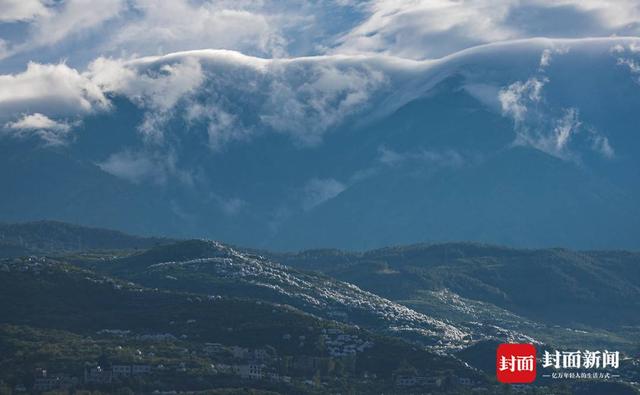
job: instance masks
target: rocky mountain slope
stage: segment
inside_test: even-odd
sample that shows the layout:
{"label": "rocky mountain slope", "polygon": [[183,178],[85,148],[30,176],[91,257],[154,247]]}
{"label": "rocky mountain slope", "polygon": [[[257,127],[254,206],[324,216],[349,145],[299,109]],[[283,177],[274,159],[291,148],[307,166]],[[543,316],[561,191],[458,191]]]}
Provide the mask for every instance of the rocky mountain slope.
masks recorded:
{"label": "rocky mountain slope", "polygon": [[418,340],[431,347],[443,350],[462,347],[477,336],[482,337],[482,333],[452,325],[446,321],[438,320],[345,282],[337,281],[329,277],[292,269],[258,255],[249,254],[217,242],[193,240],[155,248],[140,254],[105,262],[94,263],[92,267],[147,286],[225,296],[256,298],[273,302],[290,304],[304,311],[326,318],[362,326],[379,332]]}
{"label": "rocky mountain slope", "polygon": [[292,254],[273,254],[272,258],[292,267],[317,271],[348,282],[417,310],[442,318],[446,317],[453,322],[483,322],[487,325],[495,324],[524,332],[544,341],[559,342],[616,344],[635,349],[639,325],[637,314],[640,291],[636,279],[640,277],[640,255],[634,252],[616,251],[574,251],[561,249],[525,250],[470,243],[449,243],[445,244],[426,244],[392,247],[359,253],[331,250],[315,250]]}

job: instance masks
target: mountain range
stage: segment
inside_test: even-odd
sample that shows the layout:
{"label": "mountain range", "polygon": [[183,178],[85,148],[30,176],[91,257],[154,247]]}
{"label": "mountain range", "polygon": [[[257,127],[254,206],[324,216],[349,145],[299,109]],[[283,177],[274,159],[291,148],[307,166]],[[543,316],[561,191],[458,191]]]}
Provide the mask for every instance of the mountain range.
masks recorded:
{"label": "mountain range", "polygon": [[[474,47],[436,60],[415,61],[380,55],[342,55],[268,60],[220,50],[191,51],[122,61],[100,59],[82,76],[104,95],[94,101],[104,108],[77,119],[67,118],[73,133],[16,133],[16,123],[6,123],[0,145],[0,182],[6,192],[0,196],[0,219],[8,222],[53,219],[143,234],[185,238],[203,237],[272,250],[331,247],[361,250],[396,244],[466,240],[531,248],[560,246],[581,249],[639,248],[638,136],[633,130],[639,98],[636,38],[605,38],[568,40],[532,39]],[[34,104],[33,111],[46,114],[47,108]]]}
{"label": "mountain range", "polygon": [[[536,383],[538,389],[579,394],[608,393],[632,394],[634,390],[627,384],[637,380],[638,322],[638,253],[620,251],[575,251],[563,249],[525,250],[473,243],[424,244],[382,248],[360,253],[336,250],[310,250],[292,254],[244,248],[209,240],[179,240],[137,237],[114,231],[55,222],[44,222],[3,225],[0,267],[0,352],[0,380],[15,385],[34,382],[30,372],[38,366],[76,375],[89,360],[104,364],[155,363],[153,381],[136,381],[137,390],[214,388],[249,384],[215,368],[242,361],[234,352],[243,347],[272,350],[266,364],[271,371],[292,376],[290,383],[251,383],[257,387],[290,393],[318,393],[356,388],[363,392],[382,389],[397,393],[428,387],[444,393],[467,393],[472,385],[499,394],[493,376],[496,343],[525,341],[543,349],[613,349],[621,351],[624,360],[619,379],[607,384],[597,381],[562,387],[543,379]],[[404,388],[397,377],[431,377],[427,381]],[[322,383],[304,387],[311,374],[322,379]]]}
{"label": "mountain range", "polygon": [[150,288],[242,298],[249,297],[274,303],[290,305],[316,316],[360,326],[381,333],[410,339],[435,350],[457,350],[486,339],[521,340],[554,344],[568,347],[588,344],[594,347],[619,347],[631,352],[636,351],[640,325],[637,315],[640,289],[634,280],[638,275],[639,253],[619,250],[579,251],[564,249],[520,249],[475,243],[421,244],[383,248],[359,253],[337,250],[308,250],[295,253],[285,253],[239,247],[208,240],[180,240],[138,237],[114,231],[53,222],[42,222],[4,225],[0,256],[12,259],[27,255],[52,257],[82,268]]}

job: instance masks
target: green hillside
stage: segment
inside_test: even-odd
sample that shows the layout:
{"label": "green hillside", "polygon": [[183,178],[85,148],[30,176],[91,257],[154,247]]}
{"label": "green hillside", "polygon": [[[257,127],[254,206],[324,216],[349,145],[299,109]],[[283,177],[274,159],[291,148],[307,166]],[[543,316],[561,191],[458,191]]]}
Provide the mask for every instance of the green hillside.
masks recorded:
{"label": "green hillside", "polygon": [[[367,392],[367,388],[393,388],[396,371],[409,367],[417,372],[448,380],[438,391],[448,393],[456,388],[455,377],[465,376],[487,386],[485,377],[452,358],[437,355],[398,339],[382,336],[351,326],[322,319],[289,306],[251,298],[214,297],[206,294],[147,288],[48,258],[25,258],[0,261],[0,375],[0,381],[13,385],[34,383],[34,369],[43,367],[53,372],[80,377],[87,362],[106,366],[129,363],[151,365],[154,373],[136,381],[112,382],[102,390],[126,385],[143,392],[156,388],[200,390],[214,388],[246,386],[286,393],[322,393],[327,390],[340,391],[350,388]],[[247,381],[214,366],[229,366],[249,363],[250,359],[234,356],[235,349],[266,350],[261,360],[268,372],[289,377],[288,381]],[[333,357],[325,343],[343,335],[354,344],[354,353]],[[217,348],[215,352],[206,351],[212,347]]]}
{"label": "green hillside", "polygon": [[291,266],[308,270],[314,270],[357,285],[362,288],[439,318],[460,322],[477,321],[502,325],[529,334],[542,340],[563,344],[616,345],[633,351],[640,343],[640,319],[637,313],[640,309],[640,253],[620,251],[573,251],[565,249],[524,250],[470,243],[431,244],[392,247],[360,253],[347,252],[336,250],[316,250],[290,254],[271,254],[272,258]]}
{"label": "green hillside", "polygon": [[37,222],[13,223],[0,223],[0,258],[15,257],[29,255],[52,254],[59,254],[77,251],[104,250],[129,250],[144,249],[170,242],[172,240],[163,238],[133,236],[118,231],[87,227],[54,221],[35,221]]}

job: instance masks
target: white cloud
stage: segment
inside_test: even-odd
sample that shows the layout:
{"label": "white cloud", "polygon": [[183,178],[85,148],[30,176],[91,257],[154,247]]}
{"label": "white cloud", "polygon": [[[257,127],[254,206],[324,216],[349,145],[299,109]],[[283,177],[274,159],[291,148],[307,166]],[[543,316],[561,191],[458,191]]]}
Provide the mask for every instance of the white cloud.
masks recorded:
{"label": "white cloud", "polygon": [[508,40],[536,37],[585,37],[619,35],[632,35],[640,33],[640,5],[634,0],[509,0],[499,2],[488,0],[413,0],[409,1],[373,0],[366,3],[367,14],[362,22],[341,36],[333,50],[337,53],[382,53],[416,59],[435,58],[444,56],[476,45]]}
{"label": "white cloud", "polygon": [[516,81],[499,92],[499,99],[501,103],[503,115],[512,118],[514,122],[514,130],[516,134],[514,145],[529,146],[556,157],[567,160],[574,160],[573,155],[567,150],[567,144],[573,134],[577,133],[580,126],[576,109],[565,110],[563,116],[556,119],[544,110],[544,103],[542,103],[542,89],[549,80],[545,78],[541,80],[536,77],[532,77],[525,81]]}
{"label": "white cloud", "polygon": [[579,118],[577,109],[573,108],[563,109],[563,115],[558,118],[550,120],[548,123],[526,126],[522,124],[516,129],[517,135],[514,145],[527,145],[564,160],[569,160],[573,161],[577,160],[576,154],[570,150],[569,145],[571,141],[580,131],[582,124]]}
{"label": "white cloud", "polygon": [[563,55],[569,52],[569,47],[565,46],[563,47],[549,48],[545,48],[542,53],[540,58],[539,65],[539,71],[543,72],[546,68],[550,66],[554,55],[560,54]]}
{"label": "white cloud", "polygon": [[0,22],[5,22],[28,21],[38,17],[46,16],[49,12],[42,0],[2,0],[0,3]]}
{"label": "white cloud", "polygon": [[104,171],[115,176],[134,183],[138,183],[147,179],[153,179],[161,183],[163,179],[163,174],[159,172],[154,160],[147,156],[128,151],[124,151],[113,154],[103,162],[97,164]]}
{"label": "white cloud", "polygon": [[[306,64],[304,69],[291,64],[276,65],[271,71],[275,75],[269,86],[269,95],[260,117],[263,122],[277,131],[291,135],[295,140],[304,145],[315,145],[321,142],[323,136],[327,129],[340,123],[348,116],[369,105],[373,94],[385,86],[386,80],[383,72],[360,66],[339,67],[328,62],[319,62],[315,64]],[[300,82],[298,73],[306,74],[307,78]]]}
{"label": "white cloud", "polygon": [[242,125],[236,116],[230,113],[215,107],[210,107],[207,111],[206,117],[208,121],[207,129],[210,148],[215,151],[222,149],[224,145],[232,141],[245,141],[249,139],[252,133],[250,129]]}
{"label": "white cloud", "polygon": [[[542,94],[544,86],[550,82],[548,78],[532,77],[525,81],[518,81],[511,84],[499,92],[499,99],[502,105],[502,114],[513,119],[516,136],[513,145],[529,146],[563,160],[579,162],[581,157],[578,152],[572,148],[572,143],[583,128],[583,123],[580,119],[578,109],[574,107],[555,109],[545,102]],[[608,160],[614,156],[614,151],[606,136],[601,135],[595,128],[587,127],[587,133],[583,139],[589,142],[590,148]]]}
{"label": "white cloud", "polygon": [[199,60],[195,57],[184,56],[178,59],[161,62],[147,66],[144,59],[138,63],[119,60],[99,58],[90,64],[87,75],[93,83],[106,92],[117,93],[125,96],[142,107],[150,108],[159,111],[166,111],[174,107],[178,101],[201,84],[204,78]]}
{"label": "white cloud", "polygon": [[247,206],[247,202],[239,198],[229,198],[215,197],[223,213],[229,216],[233,216],[239,213]]}
{"label": "white cloud", "polygon": [[20,73],[0,75],[0,120],[13,117],[17,113],[41,113],[50,117],[63,116],[74,116],[108,108],[110,103],[100,88],[84,75],[63,63],[46,65],[35,63],[29,63],[26,70]]}
{"label": "white cloud", "polygon": [[154,67],[138,69],[137,65],[119,60],[100,58],[90,64],[87,75],[93,83],[105,92],[118,94],[128,98],[142,108],[148,110],[145,114],[144,120],[138,129],[146,139],[152,142],[161,143],[164,137],[163,130],[165,122],[171,118],[171,112],[178,102],[203,83],[204,77],[200,63],[197,58],[185,57],[176,61],[167,62]]}
{"label": "white cloud", "polygon": [[8,55],[9,51],[7,41],[0,38],[0,59],[2,59],[6,57]]}
{"label": "white cloud", "polygon": [[341,53],[365,53],[378,52],[416,59],[440,57],[464,48],[483,43],[506,39],[517,36],[514,28],[500,23],[507,17],[512,1],[499,2],[482,0],[463,2],[452,0],[398,1],[388,0],[369,1],[369,17],[341,38],[335,51]]}
{"label": "white cloud", "polygon": [[252,55],[283,58],[289,54],[300,55],[371,53],[381,53],[413,59],[439,58],[476,45],[507,40],[537,37],[580,37],[637,35],[640,31],[640,7],[636,0],[508,0],[497,2],[490,0],[414,0],[404,1],[386,0],[303,2],[292,0],[170,0],[4,0],[0,5],[0,15],[5,22],[19,20],[28,25],[27,34],[18,34],[7,40],[7,56],[24,54],[27,59],[39,60],[39,49],[46,48],[47,57],[57,52],[57,56],[71,59],[73,65],[79,59],[81,64],[100,56],[132,57],[206,48],[237,50]]}
{"label": "white cloud", "polygon": [[[28,6],[30,17],[21,19],[29,23],[27,33],[22,40],[13,42],[7,46],[4,57],[12,56],[26,52],[38,56],[34,52],[43,47],[54,45],[69,39],[73,39],[83,33],[93,31],[100,27],[108,21],[117,17],[124,9],[127,0],[67,0],[60,2],[53,2],[49,1],[43,2],[29,0],[25,2]],[[66,58],[67,54],[61,55]]]}
{"label": "white cloud", "polygon": [[384,146],[378,148],[379,156],[378,161],[387,166],[394,166],[409,163],[413,165],[418,164],[434,167],[447,168],[457,168],[463,166],[466,162],[464,156],[457,151],[452,149],[430,150],[422,149],[404,152],[399,152]]}
{"label": "white cloud", "polygon": [[283,55],[286,41],[279,32],[279,26],[284,23],[276,17],[266,13],[257,6],[258,3],[236,2],[197,2],[182,0],[167,1],[159,0],[134,0],[133,9],[139,15],[121,29],[110,39],[105,48],[109,50],[124,50],[129,53],[157,54],[194,49],[215,48],[234,49],[262,55]]}
{"label": "white cloud", "polygon": [[[165,151],[198,133],[215,152],[232,142],[249,141],[259,133],[282,133],[299,145],[312,146],[321,143],[327,133],[352,120],[366,122],[377,117],[380,111],[392,112],[405,103],[428,93],[433,86],[452,75],[464,77],[463,87],[473,95],[514,120],[516,131],[539,139],[533,131],[542,130],[545,136],[553,132],[564,115],[563,111],[580,105],[568,105],[555,109],[545,102],[542,92],[553,70],[543,66],[552,60],[544,58],[570,48],[578,56],[599,51],[608,56],[613,45],[619,44],[627,49],[634,41],[630,39],[607,38],[596,40],[529,40],[479,47],[436,61],[415,61],[379,55],[330,56],[284,59],[268,59],[246,56],[234,51],[216,50],[191,51],[156,57],[121,59],[100,57],[90,64],[84,73],[63,63],[46,65],[31,63],[24,72],[0,75],[0,120],[2,124],[15,120],[15,114],[40,113],[52,119],[77,119],[86,114],[109,109],[111,96],[125,96],[144,113],[138,129],[146,142],[145,150]],[[610,142],[595,138],[594,149],[604,156],[613,151]],[[115,158],[144,169],[144,161],[131,156]],[[131,176],[111,165],[113,172],[135,180],[137,172]],[[422,157],[435,161],[436,157],[426,152]],[[531,69],[539,71],[526,80],[526,75]],[[181,174],[167,170],[165,174]],[[181,127],[167,127],[178,123]],[[511,64],[513,56],[519,59]]]}
{"label": "white cloud", "polygon": [[603,136],[593,129],[589,129],[589,133],[591,142],[591,149],[598,153],[604,157],[610,159],[615,157],[615,152],[606,136]]}
{"label": "white cloud", "polygon": [[66,144],[68,135],[71,129],[71,125],[65,122],[55,121],[40,113],[33,113],[35,114],[25,115],[16,121],[6,123],[3,134],[18,138],[25,138],[31,136],[36,136],[44,141],[46,145],[56,146]]}
{"label": "white cloud", "polygon": [[540,59],[539,66],[540,68],[544,68],[550,65],[551,61],[551,57],[552,57],[550,49],[545,49],[542,54]]}
{"label": "white cloud", "polygon": [[541,0],[537,0],[533,3],[541,3],[550,8],[563,6],[574,7],[579,11],[591,16],[599,22],[603,28],[614,29],[621,29],[628,28],[637,29],[637,24],[640,19],[640,4],[634,0]]}
{"label": "white cloud", "polygon": [[383,164],[393,166],[401,163],[405,161],[406,156],[384,146],[378,147],[379,155],[378,160]]}
{"label": "white cloud", "polygon": [[174,179],[187,186],[193,186],[194,181],[191,173],[180,168],[178,164],[178,159],[174,150],[170,148],[166,150],[140,150],[138,151],[126,150],[114,153],[105,160],[97,164],[103,171],[133,183],[150,182],[160,185],[166,184],[170,179]]}
{"label": "white cloud", "polygon": [[525,81],[517,81],[511,84],[505,89],[500,90],[498,97],[502,107],[503,114],[513,117],[516,122],[521,122],[525,119],[528,108],[531,103],[540,102],[542,89],[549,79],[543,78],[532,77]]}
{"label": "white cloud", "polygon": [[39,129],[53,129],[68,130],[69,126],[66,124],[57,122],[43,115],[43,114],[36,113],[29,115],[24,115],[20,120],[13,122],[7,124],[10,128],[18,130]]}
{"label": "white cloud", "polygon": [[41,16],[34,22],[33,27],[32,37],[30,41],[30,45],[35,47],[57,43],[71,35],[80,33],[84,31],[97,28],[107,21],[117,16],[124,8],[125,0],[65,0],[60,6],[49,8],[56,11],[47,13]]}
{"label": "white cloud", "polygon": [[313,178],[306,183],[303,189],[303,198],[302,203],[304,210],[309,210],[329,200],[334,198],[341,193],[347,188],[344,184],[332,178],[320,179],[322,178]]}
{"label": "white cloud", "polygon": [[553,130],[553,141],[554,147],[557,151],[561,151],[565,149],[573,136],[577,133],[582,123],[579,120],[577,108],[569,108],[564,111],[564,115],[556,121],[556,124]]}
{"label": "white cloud", "polygon": [[[187,126],[206,126],[209,145],[216,152],[232,141],[248,141],[258,132],[275,132],[285,134],[300,145],[315,145],[321,142],[327,130],[340,124],[356,113],[371,108],[377,95],[391,85],[385,71],[395,69],[397,79],[408,73],[393,62],[370,62],[338,57],[268,60],[245,56],[236,52],[207,50],[183,52],[161,57],[150,57],[127,61],[99,58],[90,65],[85,77],[105,92],[126,97],[146,112],[138,129],[149,142],[163,143],[165,125],[174,118],[187,120]],[[386,110],[392,111],[395,103],[387,103]]]}
{"label": "white cloud", "polygon": [[[316,54],[331,43],[334,32],[357,23],[357,18],[352,23],[344,22],[352,19],[354,6],[332,1],[317,3],[306,3],[295,0],[280,1],[226,0],[69,0],[60,1],[41,0],[5,0],[5,21],[22,20],[28,25],[26,31],[12,37],[7,47],[12,49],[5,56],[23,56],[39,59],[38,49],[46,47],[47,52],[56,51],[73,63],[79,58],[82,62],[102,56],[130,57],[134,56],[157,55],[179,51],[204,49],[208,48],[237,50],[252,55],[278,57],[287,56],[289,48],[297,54]],[[335,19],[335,13],[350,12],[349,18]],[[50,47],[59,44],[59,49]]]}
{"label": "white cloud", "polygon": [[620,66],[626,67],[633,76],[635,76],[634,80],[638,83],[640,83],[640,77],[636,77],[640,72],[640,61],[634,58],[640,51],[640,46],[633,42],[626,46],[621,44],[617,44],[611,48],[611,52],[617,56],[617,64]]}

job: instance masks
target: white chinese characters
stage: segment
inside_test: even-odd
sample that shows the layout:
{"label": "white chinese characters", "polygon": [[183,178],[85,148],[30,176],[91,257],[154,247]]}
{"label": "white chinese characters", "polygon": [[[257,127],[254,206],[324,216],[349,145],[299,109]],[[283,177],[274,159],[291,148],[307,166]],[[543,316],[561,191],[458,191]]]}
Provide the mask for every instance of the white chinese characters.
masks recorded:
{"label": "white chinese characters", "polygon": [[603,369],[610,368],[618,369],[619,365],[619,351],[611,352],[607,350],[602,351],[591,351],[587,350],[581,351],[559,351],[557,350],[552,353],[545,351],[542,360],[542,368],[552,367],[556,369],[578,369],[582,368],[586,369],[601,368]]}
{"label": "white chinese characters", "polygon": [[527,356],[513,356],[509,357],[503,356],[501,358],[499,367],[500,371],[521,372],[527,371],[529,372],[534,371],[535,359],[533,355]]}

